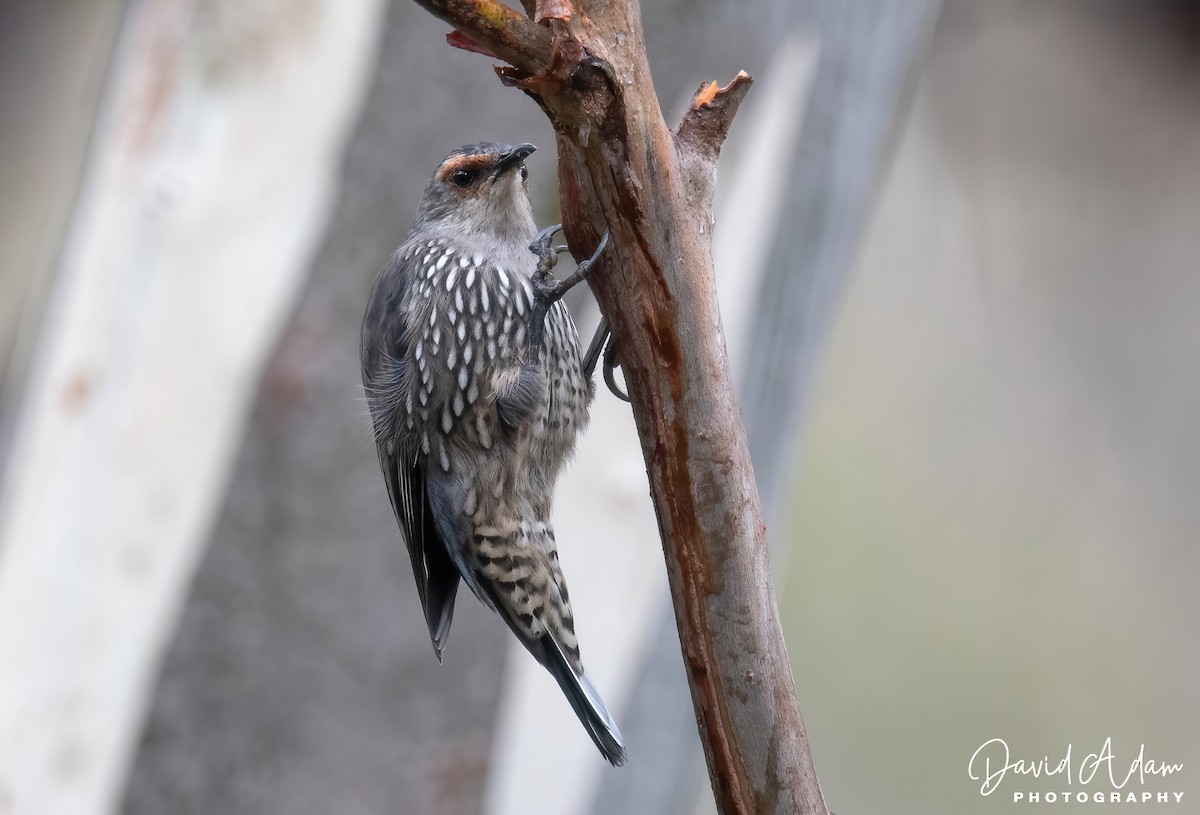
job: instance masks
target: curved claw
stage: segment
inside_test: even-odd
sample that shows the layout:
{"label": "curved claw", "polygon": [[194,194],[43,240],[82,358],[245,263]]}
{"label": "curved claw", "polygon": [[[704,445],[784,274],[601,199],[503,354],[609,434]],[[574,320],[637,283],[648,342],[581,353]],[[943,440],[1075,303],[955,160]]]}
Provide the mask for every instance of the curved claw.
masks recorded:
{"label": "curved claw", "polygon": [[596,262],[607,246],[610,238],[610,233],[608,229],[605,229],[597,246],[592,255],[584,263],[588,266]]}
{"label": "curved claw", "polygon": [[537,276],[548,276],[550,270],[556,265],[559,252],[557,248],[552,246],[552,240],[555,234],[562,229],[562,224],[555,224],[542,230],[530,245],[529,249],[538,259]]}
{"label": "curved claw", "polygon": [[562,224],[555,224],[541,230],[535,239],[530,245],[530,251],[539,256],[550,248],[553,236],[562,229]]}
{"label": "curved claw", "polygon": [[619,363],[616,358],[611,335],[606,317],[601,316],[600,322],[583,358],[583,371],[586,379],[590,381],[595,369],[602,356],[604,362],[602,374],[606,385],[612,394],[626,402],[631,401],[627,394],[620,388],[615,379],[615,370]]}
{"label": "curved claw", "polygon": [[604,350],[603,363],[603,377],[606,385],[612,394],[622,401],[631,402],[630,398],[625,391],[621,389],[615,379],[615,370],[620,364],[616,357],[611,336]]}

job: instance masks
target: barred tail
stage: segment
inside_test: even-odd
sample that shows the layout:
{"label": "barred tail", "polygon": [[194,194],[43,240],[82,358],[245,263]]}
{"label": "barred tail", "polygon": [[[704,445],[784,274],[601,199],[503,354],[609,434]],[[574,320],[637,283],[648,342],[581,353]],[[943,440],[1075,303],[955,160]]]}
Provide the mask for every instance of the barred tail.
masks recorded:
{"label": "barred tail", "polygon": [[513,532],[504,535],[499,527],[477,526],[475,552],[479,566],[476,583],[522,644],[554,677],[587,732],[606,759],[617,767],[625,763],[625,752],[620,731],[582,667],[566,585],[560,569],[552,531],[546,522],[516,524]]}
{"label": "barred tail", "polygon": [[[625,750],[622,737],[616,724],[597,691],[580,664],[577,672],[553,630],[544,626],[538,636],[531,636],[510,606],[501,599],[494,583],[483,582],[484,591],[510,628],[525,647],[554,677],[583,726],[604,757],[616,767],[625,764]],[[578,665],[577,648],[573,654]]]}

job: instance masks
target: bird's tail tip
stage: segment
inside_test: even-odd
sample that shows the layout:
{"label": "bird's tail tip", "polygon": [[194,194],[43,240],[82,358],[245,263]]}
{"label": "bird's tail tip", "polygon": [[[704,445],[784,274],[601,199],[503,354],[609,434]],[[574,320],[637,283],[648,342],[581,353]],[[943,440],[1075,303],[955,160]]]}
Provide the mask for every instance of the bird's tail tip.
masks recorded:
{"label": "bird's tail tip", "polygon": [[603,756],[614,766],[623,766],[627,760],[623,738],[616,723],[590,679],[581,667],[577,672],[570,664],[558,643],[551,637],[545,637],[547,660],[543,663],[554,676],[580,721]]}
{"label": "bird's tail tip", "polygon": [[[511,614],[505,614],[506,621],[532,655],[553,676],[576,715],[603,756],[614,766],[623,766],[626,762],[625,745],[620,731],[598,692],[581,665],[576,651],[573,660],[568,658],[564,648],[553,630],[546,630],[541,636],[529,638]],[[503,604],[497,603],[497,607],[504,608]]]}
{"label": "bird's tail tip", "polygon": [[626,762],[625,744],[618,727],[586,673],[581,671],[576,677],[584,709],[576,705],[572,698],[572,704],[592,739],[606,759],[614,766],[623,766]]}

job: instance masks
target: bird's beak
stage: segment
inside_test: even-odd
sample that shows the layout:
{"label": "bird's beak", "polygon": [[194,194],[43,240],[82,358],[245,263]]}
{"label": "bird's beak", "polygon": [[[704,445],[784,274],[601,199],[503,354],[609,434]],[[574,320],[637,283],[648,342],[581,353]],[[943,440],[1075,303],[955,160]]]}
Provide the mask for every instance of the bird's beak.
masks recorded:
{"label": "bird's beak", "polygon": [[533,144],[525,143],[513,148],[511,151],[501,155],[494,167],[492,175],[498,177],[508,171],[516,168],[520,166],[528,156],[535,152],[537,148]]}

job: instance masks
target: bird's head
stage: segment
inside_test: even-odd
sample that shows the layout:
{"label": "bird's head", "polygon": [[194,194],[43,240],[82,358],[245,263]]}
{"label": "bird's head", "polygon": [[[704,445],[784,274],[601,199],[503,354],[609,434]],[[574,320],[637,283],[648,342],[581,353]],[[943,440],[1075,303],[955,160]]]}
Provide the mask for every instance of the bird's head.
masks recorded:
{"label": "bird's head", "polygon": [[480,143],[456,149],[443,160],[426,187],[417,218],[417,226],[444,227],[468,234],[490,234],[502,238],[527,239],[536,229],[528,193],[525,159],[537,149],[531,144],[512,145],[493,143]]}

